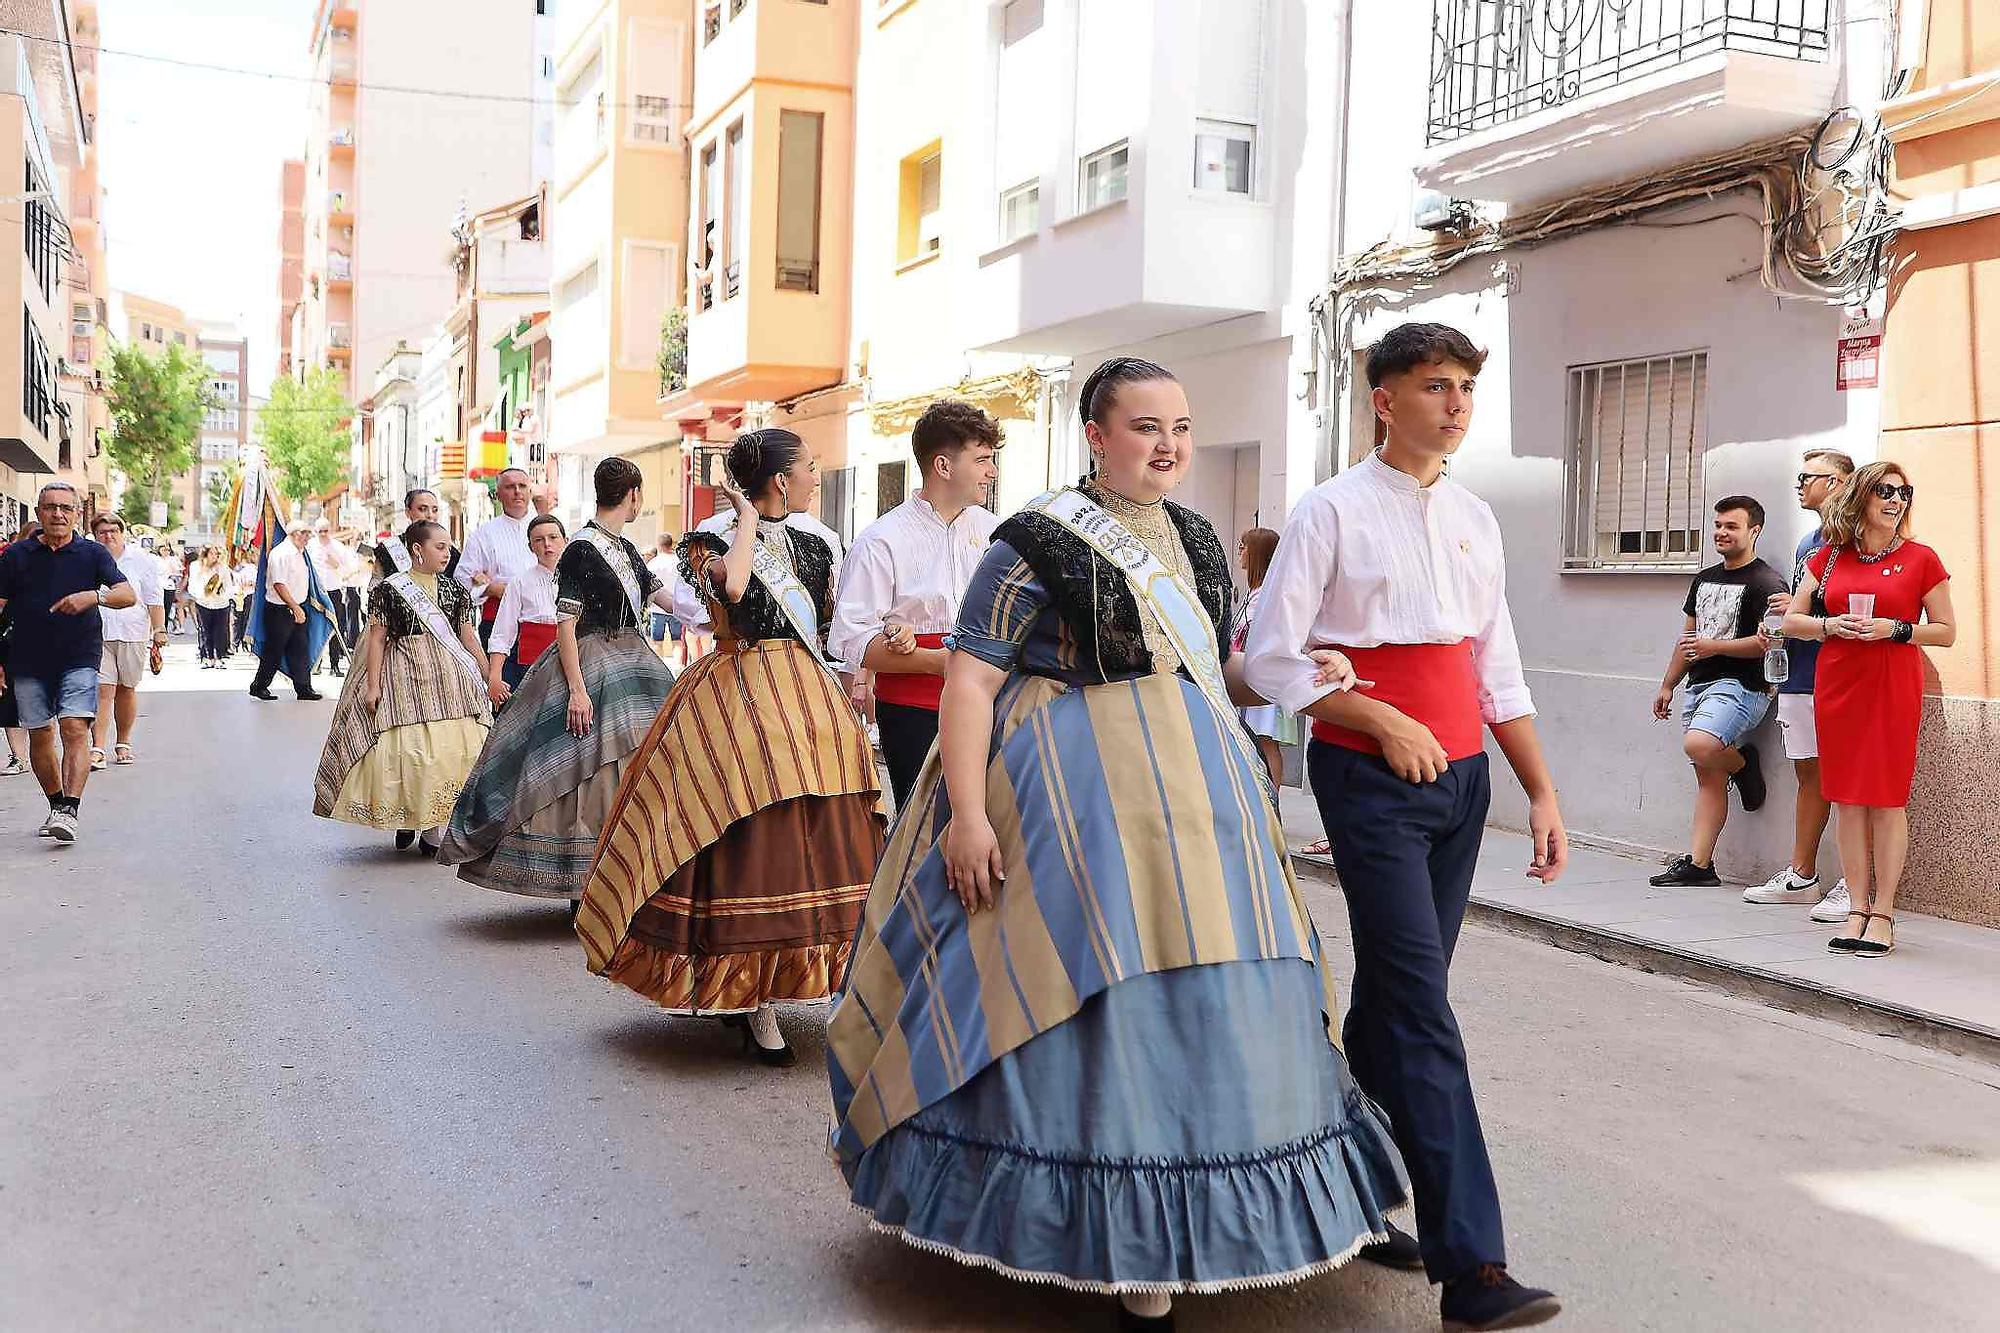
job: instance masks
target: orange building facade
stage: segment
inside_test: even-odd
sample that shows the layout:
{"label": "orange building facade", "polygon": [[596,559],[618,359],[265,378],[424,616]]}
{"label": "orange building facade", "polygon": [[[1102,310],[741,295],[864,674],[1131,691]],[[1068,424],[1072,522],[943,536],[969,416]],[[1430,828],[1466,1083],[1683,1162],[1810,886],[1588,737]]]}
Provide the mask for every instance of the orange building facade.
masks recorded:
{"label": "orange building facade", "polygon": [[1904,464],[1919,492],[1913,513],[1918,536],[1938,550],[1950,571],[1958,636],[1951,650],[1932,650],[1917,782],[1911,806],[1912,846],[1902,900],[1915,909],[2000,926],[2000,882],[1991,869],[2000,832],[2000,542],[2000,7],[1991,0],[1934,0],[1926,7],[1904,7],[1905,20],[1928,23],[1906,37],[1922,54],[1909,87],[1882,108],[1882,120],[1896,147],[1895,193],[1905,221],[1887,302],[1882,363],[1881,457]]}

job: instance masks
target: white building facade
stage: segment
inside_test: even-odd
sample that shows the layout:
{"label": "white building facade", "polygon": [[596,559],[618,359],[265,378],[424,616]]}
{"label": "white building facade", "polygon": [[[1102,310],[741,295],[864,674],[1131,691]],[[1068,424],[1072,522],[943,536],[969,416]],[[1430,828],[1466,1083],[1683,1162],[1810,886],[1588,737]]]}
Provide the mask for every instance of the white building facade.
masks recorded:
{"label": "white building facade", "polygon": [[[1811,290],[1769,222],[1813,132],[1839,104],[1859,107],[1859,152],[1869,151],[1867,112],[1883,91],[1885,5],[1874,0],[1636,0],[1545,6],[1510,0],[1414,0],[1406,4],[1327,3],[1312,21],[1331,30],[1313,66],[1347,110],[1330,145],[1344,185],[1326,222],[1345,262],[1291,323],[1312,333],[1293,378],[1307,393],[1293,461],[1347,466],[1373,445],[1373,420],[1361,368],[1372,341],[1406,319],[1450,322],[1488,351],[1473,430],[1450,467],[1493,506],[1507,540],[1506,588],[1572,832],[1647,852],[1685,849],[1694,786],[1674,723],[1654,722],[1649,709],[1678,633],[1689,578],[1717,558],[1707,541],[1715,501],[1736,493],[1758,498],[1770,515],[1759,553],[1788,577],[1793,547],[1814,519],[1795,508],[1794,481],[1804,450],[1824,445],[1866,461],[1875,454],[1878,413],[1873,389],[1835,387],[1843,303],[1838,293]],[[1724,877],[1756,880],[1784,865],[1790,852],[1792,779],[1773,723],[1756,733],[1772,795],[1761,814],[1733,811],[1718,854]],[[1495,820],[1524,826],[1526,802],[1510,780],[1495,783]],[[1838,121],[1821,144],[1826,159],[1845,141]],[[1288,499],[1310,479],[1295,466],[1285,477]]]}

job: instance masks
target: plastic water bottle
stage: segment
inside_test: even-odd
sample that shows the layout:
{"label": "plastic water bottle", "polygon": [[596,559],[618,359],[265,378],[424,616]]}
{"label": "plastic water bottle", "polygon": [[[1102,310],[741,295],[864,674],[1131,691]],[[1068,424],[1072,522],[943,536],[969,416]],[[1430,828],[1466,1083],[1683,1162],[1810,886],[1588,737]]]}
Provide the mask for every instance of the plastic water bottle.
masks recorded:
{"label": "plastic water bottle", "polygon": [[1763,627],[1768,641],[1763,657],[1763,679],[1771,684],[1781,684],[1789,680],[1789,653],[1782,634],[1783,616],[1773,611],[1763,620]]}

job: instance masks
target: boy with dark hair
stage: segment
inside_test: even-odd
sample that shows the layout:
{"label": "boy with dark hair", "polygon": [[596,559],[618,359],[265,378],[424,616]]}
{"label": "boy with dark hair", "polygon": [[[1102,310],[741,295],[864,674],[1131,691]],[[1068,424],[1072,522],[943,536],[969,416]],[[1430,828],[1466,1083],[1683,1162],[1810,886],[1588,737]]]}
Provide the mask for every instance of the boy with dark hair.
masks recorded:
{"label": "boy with dark hair", "polygon": [[[1343,1045],[1358,1083],[1387,1113],[1412,1181],[1420,1238],[1395,1232],[1360,1255],[1387,1266],[1423,1268],[1442,1288],[1445,1327],[1472,1330],[1525,1327],[1554,1317],[1561,1305],[1550,1292],[1521,1285],[1508,1276],[1499,1200],[1448,988],[1448,971],[1474,877],[1490,793],[1484,733],[1489,730],[1528,795],[1534,854],[1528,877],[1552,884],[1564,868],[1568,849],[1556,792],[1533,726],[1533,708],[1504,594],[1504,557],[1499,526],[1486,503],[1444,474],[1471,422],[1475,382],[1486,355],[1447,325],[1412,323],[1391,330],[1370,352],[1367,365],[1373,411],[1387,434],[1375,453],[1306,493],[1286,524],[1246,644],[1245,678],[1264,699],[1314,719],[1307,764],[1350,914],[1356,964]],[[1322,647],[1344,652],[1367,685],[1322,683],[1310,653]]]}
{"label": "boy with dark hair", "polygon": [[876,721],[898,811],[908,798],[937,735],[939,702],[948,655],[943,638],[955,624],[962,598],[998,520],[984,505],[997,478],[996,455],[1003,442],[998,422],[978,407],[957,400],[941,400],[928,407],[911,431],[921,484],[908,500],[882,516],[856,537],[840,576],[827,650],[846,672],[875,672]]}
{"label": "boy with dark hair", "polygon": [[1655,886],[1713,886],[1721,883],[1713,867],[1713,851],[1728,815],[1728,786],[1737,785],[1745,811],[1756,811],[1765,801],[1766,789],[1757,748],[1743,741],[1762,722],[1772,703],[1771,687],[1763,680],[1761,622],[1771,595],[1786,591],[1783,578],[1756,554],[1756,543],[1766,518],[1763,506],[1751,496],[1733,495],[1716,502],[1713,537],[1721,562],[1701,570],[1692,580],[1683,607],[1685,620],[1652,708],[1656,719],[1669,718],[1675,686],[1685,679],[1683,749],[1696,771],[1697,789],[1689,850],[1648,881]]}

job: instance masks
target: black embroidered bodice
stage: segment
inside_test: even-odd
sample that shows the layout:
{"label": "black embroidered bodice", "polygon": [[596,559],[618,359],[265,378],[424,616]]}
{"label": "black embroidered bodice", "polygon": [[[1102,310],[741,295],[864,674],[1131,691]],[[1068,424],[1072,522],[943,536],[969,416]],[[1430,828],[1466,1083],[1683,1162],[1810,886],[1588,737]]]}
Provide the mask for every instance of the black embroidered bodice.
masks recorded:
{"label": "black embroidered bodice", "polygon": [[[1095,553],[1084,541],[1044,514],[1028,511],[1010,517],[997,527],[992,541],[1010,546],[1032,569],[1075,642],[1077,664],[1100,664],[1107,680],[1151,673],[1153,664],[1138,604],[1125,575]],[[1228,660],[1232,589],[1227,556],[1212,526],[1198,513],[1169,501],[1161,502],[1185,552],[1197,594],[1215,629],[1218,660]]]}
{"label": "black embroidered bodice", "polygon": [[[697,531],[682,539],[679,555],[683,576],[710,605],[712,619],[717,608],[726,619],[729,635],[747,641],[797,637],[782,607],[760,581],[752,578],[739,602],[730,605],[720,594],[722,559],[727,553],[727,544],[721,535]],[[813,599],[818,621],[820,643],[808,646],[822,652],[833,609],[833,558],[830,546],[817,535],[788,528],[779,529],[790,550],[795,575]]]}
{"label": "black embroidered bodice", "polygon": [[[430,633],[404,597],[385,581],[375,584],[369,595],[368,612],[370,623],[382,622],[390,641]],[[436,579],[435,602],[453,628],[472,623],[474,608],[470,593],[455,580],[440,574]],[[422,588],[415,575],[411,578]]]}
{"label": "black embroidered bodice", "polygon": [[[576,615],[578,636],[639,628],[639,623],[624,587],[602,553],[581,531],[564,549],[556,568],[558,613]],[[658,580],[646,567],[635,546],[622,536],[599,529],[621,549],[635,576],[643,604],[658,587]]]}

